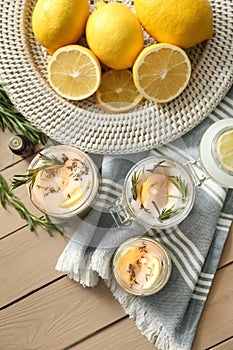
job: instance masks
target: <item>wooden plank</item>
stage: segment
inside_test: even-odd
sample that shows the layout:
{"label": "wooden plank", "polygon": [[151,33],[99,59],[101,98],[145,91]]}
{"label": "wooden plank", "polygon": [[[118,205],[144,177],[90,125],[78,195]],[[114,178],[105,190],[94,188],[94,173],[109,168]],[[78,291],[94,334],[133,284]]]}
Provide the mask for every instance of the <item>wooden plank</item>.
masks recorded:
{"label": "wooden plank", "polygon": [[232,282],[233,278],[233,264],[230,264],[221,269],[217,272],[205,306],[205,308],[199,323],[195,339],[192,350],[199,350],[206,349],[227,339],[232,336],[233,314],[233,286]]}
{"label": "wooden plank", "polygon": [[67,244],[67,239],[58,233],[54,233],[54,237],[50,237],[47,232],[40,228],[38,229],[36,233],[29,231],[28,227],[27,227],[1,240],[0,251],[0,282],[1,288],[0,307],[1,307],[25,295],[56,278],[62,274],[55,270],[56,261]]}
{"label": "wooden plank", "polygon": [[233,338],[232,338],[228,340],[223,342],[220,344],[216,346],[210,348],[209,350],[232,350],[233,348]]}
{"label": "wooden plank", "polygon": [[157,350],[157,348],[145,338],[137,328],[133,320],[125,318],[110,326],[78,344],[73,346],[71,349],[74,350],[94,350],[98,349],[111,350],[127,349],[128,350]]}
{"label": "wooden plank", "polygon": [[222,255],[221,259],[219,263],[219,268],[232,262],[233,262],[233,224],[232,224],[226,241],[225,244]]}
{"label": "wooden plank", "polygon": [[[1,143],[0,152],[0,171],[12,165],[22,161],[25,159],[13,153],[9,148],[8,144],[11,137],[17,133],[11,133],[7,128],[4,132],[0,130],[0,145]],[[43,148],[43,146],[41,145],[37,145],[35,149],[35,152],[37,152]]]}
{"label": "wooden plank", "polygon": [[13,134],[9,132],[10,131],[6,129],[5,132],[1,131],[0,132],[0,141],[1,145],[0,150],[0,171],[5,168],[17,162],[22,160],[22,157],[16,155],[9,150],[8,143],[10,138]]}
{"label": "wooden plank", "polygon": [[0,338],[1,348],[9,350],[22,349],[53,350],[63,349],[68,346],[80,340],[112,322],[124,317],[124,312],[107,287],[101,283],[95,288],[85,288],[67,278],[63,278],[55,283],[33,294],[0,312]]}

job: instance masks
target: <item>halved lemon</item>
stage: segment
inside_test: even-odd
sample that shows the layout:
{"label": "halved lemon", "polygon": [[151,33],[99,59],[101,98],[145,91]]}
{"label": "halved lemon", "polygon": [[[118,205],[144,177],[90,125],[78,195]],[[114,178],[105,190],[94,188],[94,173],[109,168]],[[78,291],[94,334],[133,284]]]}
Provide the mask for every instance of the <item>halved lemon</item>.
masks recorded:
{"label": "halved lemon", "polygon": [[73,100],[81,100],[87,98],[96,92],[99,86],[101,78],[101,67],[99,62],[95,55],[88,49],[79,45],[69,45],[58,49],[55,52],[49,60],[47,69],[48,71],[48,79],[51,86],[60,96]]}
{"label": "halved lemon", "polygon": [[222,166],[229,170],[233,173],[233,130],[229,130],[229,131],[224,132],[218,139],[216,143],[216,152],[218,160]]}
{"label": "halved lemon", "polygon": [[158,279],[160,275],[161,269],[161,263],[160,259],[154,256],[153,255],[151,268],[150,272],[150,276],[149,276],[147,281],[142,287],[142,289],[149,289],[155,284]]}
{"label": "halved lemon", "polygon": [[110,113],[119,113],[128,111],[135,107],[142,101],[143,97],[139,92],[135,86],[133,79],[132,74],[129,70],[110,70],[103,74],[100,85],[96,93],[96,101],[99,106],[106,111]]}
{"label": "halved lemon", "polygon": [[178,47],[170,44],[160,43],[151,45],[143,49],[135,61],[133,68],[133,76],[134,82],[139,92],[147,99],[160,103],[168,102],[174,99],[180,95],[188,85],[191,74],[191,63],[185,51]]}
{"label": "halved lemon", "polygon": [[83,197],[89,188],[90,186],[90,181],[88,181],[88,182],[84,188],[84,189],[80,186],[79,186],[75,189],[66,197],[65,201],[62,202],[59,206],[62,208],[68,208],[77,204]]}

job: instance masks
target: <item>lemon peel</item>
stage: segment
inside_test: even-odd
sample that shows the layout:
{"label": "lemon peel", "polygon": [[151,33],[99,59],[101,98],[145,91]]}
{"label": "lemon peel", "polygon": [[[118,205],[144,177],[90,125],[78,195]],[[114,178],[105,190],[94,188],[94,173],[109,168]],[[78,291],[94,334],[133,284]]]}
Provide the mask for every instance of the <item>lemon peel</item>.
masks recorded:
{"label": "lemon peel", "polygon": [[66,197],[65,201],[60,204],[59,206],[62,208],[68,208],[75,205],[76,204],[81,200],[89,188],[90,186],[90,180],[86,185],[84,189],[82,190],[81,186],[79,186],[75,189]]}
{"label": "lemon peel", "polygon": [[142,287],[143,290],[150,289],[157,281],[160,275],[161,269],[162,268],[160,259],[158,257],[154,256],[153,255],[151,268],[150,271],[150,275],[148,276],[148,280]]}
{"label": "lemon peel", "polygon": [[213,35],[213,16],[211,6],[208,0],[159,0],[134,0],[134,4],[137,17],[146,31],[159,42],[164,42],[176,45],[183,48],[189,48],[205,40],[210,39]]}
{"label": "lemon peel", "polygon": [[97,8],[88,18],[86,26],[86,37],[88,45],[101,62],[107,66],[114,69],[126,69],[132,66],[137,56],[142,49],[143,48],[144,40],[142,29],[138,20],[131,10],[122,4],[117,2],[113,2],[107,3],[101,2],[97,4]]}
{"label": "lemon peel", "polygon": [[89,15],[90,9],[88,0],[58,0],[54,1],[44,0],[38,0],[33,11],[32,18],[32,27],[35,37],[40,44],[46,48],[49,54],[53,54],[56,49],[66,45],[76,43],[84,32],[87,19]]}

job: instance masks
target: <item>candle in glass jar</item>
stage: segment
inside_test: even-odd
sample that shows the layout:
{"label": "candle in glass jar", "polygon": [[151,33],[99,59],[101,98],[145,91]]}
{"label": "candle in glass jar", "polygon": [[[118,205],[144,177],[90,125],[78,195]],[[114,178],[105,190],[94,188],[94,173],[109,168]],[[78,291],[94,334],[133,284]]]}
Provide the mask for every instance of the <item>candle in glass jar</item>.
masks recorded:
{"label": "candle in glass jar", "polygon": [[[30,188],[30,196],[32,201],[42,212],[55,217],[67,217],[82,213],[87,210],[95,198],[98,192],[99,181],[96,168],[92,160],[84,153],[75,148],[63,145],[48,148],[35,158],[33,160],[28,169],[42,168],[38,173],[36,177],[35,182]],[[59,162],[61,164],[53,164],[43,169],[44,165],[48,163],[43,157],[43,155],[52,159],[55,157]]]}
{"label": "candle in glass jar", "polygon": [[133,238],[123,243],[118,249],[114,258],[114,274],[118,283],[127,291],[136,295],[147,295],[152,294],[160,290],[165,284],[170,276],[171,264],[170,259],[164,247],[156,241],[148,237],[137,238]]}

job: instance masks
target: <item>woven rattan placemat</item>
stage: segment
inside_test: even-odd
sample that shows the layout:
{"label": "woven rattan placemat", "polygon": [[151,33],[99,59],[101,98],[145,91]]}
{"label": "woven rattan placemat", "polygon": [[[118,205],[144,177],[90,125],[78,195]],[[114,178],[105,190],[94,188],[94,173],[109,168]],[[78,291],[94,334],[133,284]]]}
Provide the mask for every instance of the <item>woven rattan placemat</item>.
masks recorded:
{"label": "woven rattan placemat", "polygon": [[[0,0],[0,35],[1,63],[0,78],[2,82],[10,83],[7,88],[11,100],[24,116],[41,130],[59,142],[75,146],[85,151],[96,153],[131,153],[150,149],[173,140],[181,136],[198,124],[216,107],[232,85],[233,79],[233,5],[232,0],[210,0],[213,11],[214,21],[214,38],[187,50],[192,66],[192,73],[189,85],[179,97],[169,103],[160,105],[149,101],[144,101],[142,105],[130,112],[116,115],[107,114],[95,104],[93,97],[79,102],[72,102],[59,97],[50,87],[47,80],[46,66],[48,59],[46,52],[35,40],[31,27],[31,19],[36,0]],[[123,0],[122,2],[134,11],[133,2]],[[153,42],[145,33],[145,45]],[[95,0],[91,0],[91,8],[93,11]]]}

